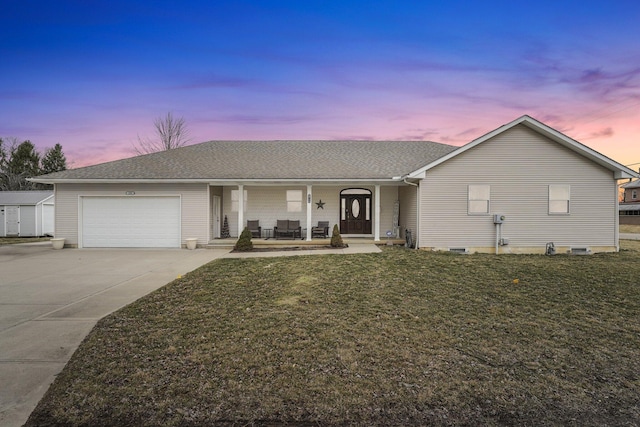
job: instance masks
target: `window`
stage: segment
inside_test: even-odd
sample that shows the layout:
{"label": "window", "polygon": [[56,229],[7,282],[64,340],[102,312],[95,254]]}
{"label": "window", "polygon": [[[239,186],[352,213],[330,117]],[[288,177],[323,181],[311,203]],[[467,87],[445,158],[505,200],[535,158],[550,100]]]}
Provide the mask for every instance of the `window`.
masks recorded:
{"label": "window", "polygon": [[632,190],[631,194],[632,200],[636,200],[637,198],[637,190]]}
{"label": "window", "polygon": [[287,190],[286,193],[287,208],[287,212],[302,212],[302,190]]}
{"label": "window", "polygon": [[[238,212],[239,208],[239,190],[231,190],[231,208],[232,212]],[[243,212],[246,212],[247,208],[247,190],[244,190],[244,206]]]}
{"label": "window", "polygon": [[490,210],[490,185],[468,185],[468,214],[488,214]]}
{"label": "window", "polygon": [[570,214],[570,185],[549,185],[549,214]]}

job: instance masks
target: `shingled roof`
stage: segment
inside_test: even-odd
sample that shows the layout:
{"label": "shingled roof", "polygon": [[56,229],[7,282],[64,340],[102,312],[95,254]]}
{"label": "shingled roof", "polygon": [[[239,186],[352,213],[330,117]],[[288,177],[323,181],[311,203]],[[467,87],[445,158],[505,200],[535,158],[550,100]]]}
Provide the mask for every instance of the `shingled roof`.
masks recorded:
{"label": "shingled roof", "polygon": [[0,191],[0,205],[36,205],[47,199],[54,195],[53,191]]}
{"label": "shingled roof", "polygon": [[181,181],[237,179],[248,180],[282,180],[345,179],[372,180],[389,179],[405,175],[459,148],[439,143],[420,141],[211,141],[180,148],[46,175],[35,178],[35,182],[73,182],[109,180],[172,180]]}

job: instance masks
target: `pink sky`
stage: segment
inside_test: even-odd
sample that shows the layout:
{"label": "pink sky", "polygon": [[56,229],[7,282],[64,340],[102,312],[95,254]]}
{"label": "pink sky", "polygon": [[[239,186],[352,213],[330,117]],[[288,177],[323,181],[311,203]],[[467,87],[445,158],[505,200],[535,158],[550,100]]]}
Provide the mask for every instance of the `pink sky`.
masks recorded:
{"label": "pink sky", "polygon": [[497,0],[491,7],[459,1],[436,4],[403,5],[396,2],[331,2],[251,1],[228,3],[162,1],[158,2],[65,2],[67,7],[43,1],[9,3],[1,17],[0,54],[5,65],[0,68],[0,136],[31,140],[40,150],[61,142],[72,168],[132,156],[135,138],[153,136],[153,120],[170,111],[186,119],[194,143],[217,139],[391,139],[426,140],[461,145],[526,113],[618,162],[638,169],[640,161],[640,3],[623,0],[611,2],[585,0],[576,5],[543,0],[525,10],[512,2]]}

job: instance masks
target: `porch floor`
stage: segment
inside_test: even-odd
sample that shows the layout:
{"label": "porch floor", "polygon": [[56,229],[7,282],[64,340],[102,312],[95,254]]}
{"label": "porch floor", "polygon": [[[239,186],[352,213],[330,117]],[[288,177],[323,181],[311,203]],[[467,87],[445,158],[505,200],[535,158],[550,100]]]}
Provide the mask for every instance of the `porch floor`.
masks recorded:
{"label": "porch floor", "polygon": [[[329,246],[332,239],[328,238],[324,239],[317,238],[310,241],[298,239],[277,239],[271,238],[267,239],[259,238],[252,238],[253,245],[257,247],[270,248],[284,247],[303,246]],[[376,242],[373,237],[342,237],[343,242],[347,244],[366,244],[387,245],[387,237]],[[233,247],[237,241],[237,238],[229,238],[225,239],[215,239],[210,241],[205,248],[212,248]],[[394,245],[405,245],[405,239],[388,239]]]}

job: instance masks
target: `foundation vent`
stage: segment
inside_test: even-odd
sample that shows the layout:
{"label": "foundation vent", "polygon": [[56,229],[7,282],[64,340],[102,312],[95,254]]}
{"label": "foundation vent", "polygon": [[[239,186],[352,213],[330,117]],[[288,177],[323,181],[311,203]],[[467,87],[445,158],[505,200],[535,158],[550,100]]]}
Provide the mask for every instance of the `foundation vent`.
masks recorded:
{"label": "foundation vent", "polygon": [[591,249],[587,247],[571,247],[569,253],[572,255],[587,255],[591,254]]}
{"label": "foundation vent", "polygon": [[449,252],[451,252],[461,254],[468,254],[469,252],[470,251],[466,248],[449,248]]}

